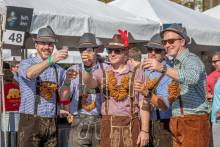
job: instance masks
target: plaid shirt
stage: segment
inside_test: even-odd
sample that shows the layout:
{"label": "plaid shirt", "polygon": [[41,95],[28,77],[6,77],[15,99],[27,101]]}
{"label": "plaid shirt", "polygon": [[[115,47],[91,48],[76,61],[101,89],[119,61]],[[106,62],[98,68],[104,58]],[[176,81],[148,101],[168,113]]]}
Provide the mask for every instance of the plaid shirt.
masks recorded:
{"label": "plaid shirt", "polygon": [[[21,102],[19,110],[20,113],[30,114],[34,114],[34,107],[36,91],[36,79],[31,80],[26,77],[26,73],[28,68],[35,64],[37,64],[41,62],[43,60],[38,57],[34,57],[24,60],[22,60],[20,64],[19,71],[19,82],[21,97]],[[43,117],[54,117],[56,113],[55,114],[56,104],[55,106],[56,101],[56,97],[55,92],[53,96],[49,101],[44,100],[46,99],[42,97],[40,97],[40,101],[38,105],[37,111],[37,115]],[[60,66],[56,65],[49,67],[42,72],[39,77],[40,81],[49,81],[57,83],[56,79],[56,75],[54,66],[56,67],[58,74],[58,85],[62,85],[61,84],[63,80],[64,71]]]}
{"label": "plaid shirt", "polygon": [[[184,114],[200,114],[207,113],[208,111],[207,102],[206,104],[205,99],[206,91],[205,93],[206,83],[206,74],[204,65],[200,59],[199,58],[199,57],[192,53],[190,53],[188,49],[186,49],[179,55],[178,55],[174,61],[174,67],[177,71],[179,76],[179,80],[181,92],[181,97],[183,102]],[[172,115],[175,116],[180,115],[180,111],[179,100],[177,100],[173,103],[172,110]]]}

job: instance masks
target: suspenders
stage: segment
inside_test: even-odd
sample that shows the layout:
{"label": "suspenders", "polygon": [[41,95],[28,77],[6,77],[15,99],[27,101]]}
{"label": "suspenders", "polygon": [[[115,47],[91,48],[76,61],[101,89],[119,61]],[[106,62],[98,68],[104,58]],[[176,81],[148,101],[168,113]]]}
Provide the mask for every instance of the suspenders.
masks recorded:
{"label": "suspenders", "polygon": [[130,104],[130,108],[131,118],[133,116],[134,112],[134,81],[137,69],[141,66],[137,65],[139,66],[134,67],[134,69],[133,69],[130,81],[129,86],[129,92]]}
{"label": "suspenders", "polygon": [[38,116],[37,115],[38,105],[40,102],[40,80],[39,75],[36,79],[36,92],[35,96],[34,109],[34,117]]}
{"label": "suspenders", "polygon": [[[35,96],[34,109],[34,117],[38,116],[37,115],[38,109],[38,105],[40,102],[40,79],[39,75],[36,79],[36,92]],[[55,115],[57,115],[57,106],[59,101],[58,86],[57,87],[57,88],[55,92],[56,101],[55,104]],[[54,65],[53,67],[55,71],[56,81],[57,85],[59,85],[58,82],[59,84],[58,77],[58,72],[56,66]]]}
{"label": "suspenders", "polygon": [[[157,92],[156,93],[156,89],[158,86],[160,81],[161,81],[165,74],[161,74],[161,75],[158,80],[155,84],[152,90],[148,92],[152,93],[150,94],[151,96],[154,92],[155,95]],[[156,114],[158,121],[161,117],[160,116],[160,112],[158,108],[156,108]]]}
{"label": "suspenders", "polygon": [[[134,87],[134,81],[137,69],[139,68],[139,65],[135,67],[132,72],[131,78],[129,80],[129,90],[128,97],[130,101],[130,115],[133,116],[134,110],[134,90],[133,85]],[[101,69],[103,72],[103,81],[101,90],[102,88],[105,92],[104,91],[105,95],[105,112],[107,116],[108,114],[109,102],[109,98],[107,86],[108,76],[107,78],[106,73],[103,67],[103,65],[101,65]]]}

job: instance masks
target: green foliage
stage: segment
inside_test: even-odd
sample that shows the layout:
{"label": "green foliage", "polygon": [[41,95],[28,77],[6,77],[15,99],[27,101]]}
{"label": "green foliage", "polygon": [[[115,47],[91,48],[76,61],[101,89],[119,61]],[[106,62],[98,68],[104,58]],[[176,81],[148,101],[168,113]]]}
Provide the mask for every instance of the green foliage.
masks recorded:
{"label": "green foliage", "polygon": [[113,1],[111,0],[98,0],[105,3],[107,3]]}

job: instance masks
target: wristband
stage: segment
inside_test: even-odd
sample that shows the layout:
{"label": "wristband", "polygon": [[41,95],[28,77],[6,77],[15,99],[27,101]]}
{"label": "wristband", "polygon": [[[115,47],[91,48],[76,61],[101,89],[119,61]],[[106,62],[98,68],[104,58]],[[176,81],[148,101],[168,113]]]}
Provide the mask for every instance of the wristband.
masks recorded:
{"label": "wristband", "polygon": [[64,86],[68,87],[72,84],[70,83],[68,83],[64,82]]}
{"label": "wristband", "polygon": [[92,73],[92,66],[88,66],[84,65],[84,70],[89,73]]}
{"label": "wristband", "polygon": [[150,133],[148,131],[142,130],[141,131],[141,132]]}
{"label": "wristband", "polygon": [[56,64],[52,61],[52,57],[51,56],[47,56],[49,57],[47,58],[50,65]]}

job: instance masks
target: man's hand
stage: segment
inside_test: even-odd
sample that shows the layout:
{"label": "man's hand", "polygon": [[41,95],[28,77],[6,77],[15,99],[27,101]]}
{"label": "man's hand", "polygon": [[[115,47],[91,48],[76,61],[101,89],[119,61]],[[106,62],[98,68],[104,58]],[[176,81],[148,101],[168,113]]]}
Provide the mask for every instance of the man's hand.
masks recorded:
{"label": "man's hand", "polygon": [[220,109],[216,112],[216,116],[217,118],[220,117]]}
{"label": "man's hand", "polygon": [[60,112],[60,116],[62,117],[66,117],[71,113],[65,110],[61,109]]}
{"label": "man's hand", "polygon": [[93,58],[90,52],[86,51],[83,51],[81,54],[82,62],[83,60],[84,65],[89,66],[91,66],[93,62],[94,59]]}
{"label": "man's hand", "polygon": [[61,108],[60,112],[60,116],[63,117],[67,117],[67,119],[68,123],[72,123],[74,119],[72,114],[69,112],[65,110],[62,110]]}
{"label": "man's hand", "polygon": [[64,49],[60,50],[59,50],[55,52],[52,56],[51,60],[52,62],[57,63],[59,61],[68,57],[68,50]]}
{"label": "man's hand", "polygon": [[134,90],[141,93],[145,96],[147,96],[148,91],[147,90],[144,83],[141,81],[135,81],[134,86]]}
{"label": "man's hand", "polygon": [[148,58],[144,60],[142,66],[143,69],[147,69],[155,71],[161,72],[163,68],[163,64],[162,64],[155,59],[148,59]]}
{"label": "man's hand", "polygon": [[214,95],[210,92],[207,92],[206,97],[208,101],[214,100],[213,99]]}
{"label": "man's hand", "polygon": [[141,130],[138,136],[137,143],[138,144],[140,145],[140,147],[145,146],[149,143],[149,133],[142,131]]}
{"label": "man's hand", "polygon": [[167,109],[167,107],[165,103],[162,98],[163,97],[158,96],[154,94],[153,93],[151,100],[151,102],[153,105],[154,106],[161,109],[162,111],[166,111]]}

